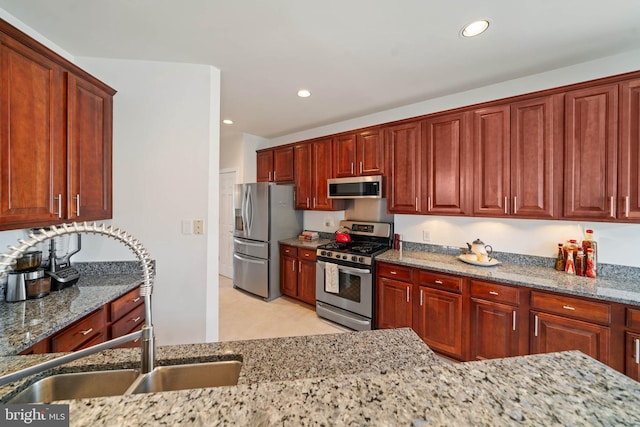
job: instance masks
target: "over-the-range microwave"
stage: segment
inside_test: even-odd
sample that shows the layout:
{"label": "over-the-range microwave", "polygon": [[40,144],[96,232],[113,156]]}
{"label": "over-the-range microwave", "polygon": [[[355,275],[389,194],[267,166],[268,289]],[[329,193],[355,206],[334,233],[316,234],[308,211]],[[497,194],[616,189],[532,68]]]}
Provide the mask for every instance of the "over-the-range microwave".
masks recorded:
{"label": "over-the-range microwave", "polygon": [[328,179],[328,197],[334,199],[346,199],[369,198],[382,198],[382,178],[381,174],[376,176],[369,176],[341,178]]}

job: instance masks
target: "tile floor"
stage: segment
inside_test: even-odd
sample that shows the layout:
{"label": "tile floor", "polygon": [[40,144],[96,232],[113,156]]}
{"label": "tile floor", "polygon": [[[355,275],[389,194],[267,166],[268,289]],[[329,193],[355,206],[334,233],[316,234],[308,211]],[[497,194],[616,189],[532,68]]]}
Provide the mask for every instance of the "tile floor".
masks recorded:
{"label": "tile floor", "polygon": [[349,330],[331,322],[317,317],[313,307],[284,296],[268,302],[244,292],[233,288],[232,280],[224,276],[219,276],[219,341],[244,340],[290,336],[313,335],[336,333],[349,331]]}

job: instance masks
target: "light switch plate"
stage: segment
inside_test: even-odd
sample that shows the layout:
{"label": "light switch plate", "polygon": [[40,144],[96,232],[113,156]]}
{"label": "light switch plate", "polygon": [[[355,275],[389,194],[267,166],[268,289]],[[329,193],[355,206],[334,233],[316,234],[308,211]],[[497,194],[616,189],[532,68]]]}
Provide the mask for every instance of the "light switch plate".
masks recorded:
{"label": "light switch plate", "polygon": [[426,242],[430,242],[431,238],[430,231],[428,230],[423,230],[423,241]]}
{"label": "light switch plate", "polygon": [[188,235],[192,234],[193,230],[193,224],[191,220],[182,220],[182,234],[184,235]]}

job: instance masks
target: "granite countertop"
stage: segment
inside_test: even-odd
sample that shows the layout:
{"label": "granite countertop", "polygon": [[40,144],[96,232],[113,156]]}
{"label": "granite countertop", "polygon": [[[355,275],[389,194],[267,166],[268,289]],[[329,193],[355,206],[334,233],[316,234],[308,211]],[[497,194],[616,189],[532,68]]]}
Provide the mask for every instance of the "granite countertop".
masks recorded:
{"label": "granite countertop", "polygon": [[525,265],[504,263],[496,266],[488,267],[475,266],[462,262],[453,255],[416,251],[403,250],[401,257],[398,250],[390,250],[376,257],[377,261],[428,269],[440,272],[462,275],[474,278],[496,281],[502,283],[526,286],[532,288],[559,292],[633,305],[640,305],[640,278],[632,277],[607,278],[603,277],[592,278],[570,275],[551,268],[532,265]]}
{"label": "granite countertop", "polygon": [[[92,425],[278,425],[288,426],[311,425],[588,425],[637,425],[640,421],[637,405],[640,400],[640,383],[633,380],[578,352],[553,353],[479,362],[453,364],[438,359],[410,328],[314,336],[163,347],[158,349],[159,364],[212,360],[242,359],[243,365],[237,386],[66,401],[70,406],[70,422],[71,426]],[[66,371],[137,366],[138,348],[105,351],[57,369]],[[52,355],[0,357],[0,374],[46,359]],[[2,402],[26,385],[22,382],[0,388]]]}
{"label": "granite countertop", "polygon": [[296,237],[297,238],[292,238],[278,241],[280,244],[284,244],[286,245],[293,246],[306,249],[315,249],[319,246],[331,242],[331,240],[327,239],[321,239],[314,241],[304,241],[300,240]]}
{"label": "granite countertop", "polygon": [[84,272],[76,285],[51,293],[43,298],[10,303],[4,301],[0,302],[0,355],[16,354],[96,310],[106,303],[115,299],[139,285],[142,281],[140,273],[105,274],[101,272]]}

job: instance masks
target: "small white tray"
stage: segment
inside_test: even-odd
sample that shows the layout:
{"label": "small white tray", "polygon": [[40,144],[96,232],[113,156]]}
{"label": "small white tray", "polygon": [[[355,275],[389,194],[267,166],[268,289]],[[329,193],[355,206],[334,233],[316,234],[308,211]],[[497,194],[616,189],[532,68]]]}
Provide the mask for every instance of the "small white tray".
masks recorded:
{"label": "small white tray", "polygon": [[462,254],[457,257],[460,261],[470,264],[478,266],[489,267],[499,265],[502,263],[495,258],[491,258],[488,262],[482,262],[478,261],[476,255],[470,254]]}

